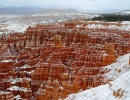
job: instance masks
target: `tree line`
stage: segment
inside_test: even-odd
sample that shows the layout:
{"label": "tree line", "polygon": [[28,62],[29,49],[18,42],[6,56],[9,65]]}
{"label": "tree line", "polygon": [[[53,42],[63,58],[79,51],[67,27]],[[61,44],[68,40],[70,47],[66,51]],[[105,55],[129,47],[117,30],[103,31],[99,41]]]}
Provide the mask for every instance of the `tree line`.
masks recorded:
{"label": "tree line", "polygon": [[97,17],[94,17],[90,20],[94,21],[98,21],[96,20],[101,21],[115,21],[113,22],[122,21],[130,21],[130,14],[103,14]]}

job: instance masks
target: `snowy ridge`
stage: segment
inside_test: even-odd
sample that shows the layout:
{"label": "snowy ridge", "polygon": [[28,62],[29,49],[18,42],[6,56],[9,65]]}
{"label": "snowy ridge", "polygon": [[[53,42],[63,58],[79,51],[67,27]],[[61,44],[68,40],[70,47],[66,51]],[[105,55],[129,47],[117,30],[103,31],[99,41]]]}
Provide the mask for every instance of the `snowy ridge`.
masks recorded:
{"label": "snowy ridge", "polygon": [[[112,79],[116,79],[115,80],[108,83],[104,85],[99,86],[95,88],[89,89],[91,90],[86,90],[82,92],[74,94],[70,94],[65,100],[130,100],[130,71],[129,58],[130,54],[128,54],[118,58],[116,63],[110,65],[105,67],[105,68],[109,68],[110,70],[111,71],[107,73],[106,72],[105,77],[110,78],[115,76],[116,73],[116,77]],[[123,71],[119,72],[114,69],[121,69]]]}
{"label": "snowy ridge", "polygon": [[46,10],[40,11],[40,12],[35,14],[35,13],[31,15],[0,15],[0,34],[3,33],[10,33],[10,31],[19,32],[24,33],[26,30],[28,26],[35,26],[37,24],[49,24],[59,22],[70,20],[72,20],[76,18],[86,18],[91,17],[91,15],[75,11],[76,10],[64,10],[60,9],[62,10]]}

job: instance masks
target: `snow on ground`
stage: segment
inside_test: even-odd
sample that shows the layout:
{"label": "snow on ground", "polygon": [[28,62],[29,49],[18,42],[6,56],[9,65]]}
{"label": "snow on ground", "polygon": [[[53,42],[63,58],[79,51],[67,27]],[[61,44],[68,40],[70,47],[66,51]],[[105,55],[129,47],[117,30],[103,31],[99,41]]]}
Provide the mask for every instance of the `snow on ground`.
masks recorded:
{"label": "snow on ground", "polygon": [[17,91],[20,90],[20,87],[16,86],[13,86],[7,89],[14,91],[13,90]]}
{"label": "snow on ground", "polygon": [[[40,12],[36,14],[30,15],[0,15],[0,25],[3,25],[0,28],[0,34],[5,33],[9,33],[13,31],[15,32],[19,32],[23,33],[27,28],[29,26],[34,26],[39,23],[42,24],[47,24],[59,22],[70,20],[72,20],[78,18],[92,18],[94,16],[99,16],[97,15],[93,15],[85,13],[83,13],[71,10],[46,10],[41,12]],[[94,21],[99,23],[97,24],[89,24],[85,27],[88,28],[98,28],[117,29],[126,30],[130,30],[130,21],[124,21],[121,23],[119,23],[123,25],[122,26],[112,25],[110,25],[106,26],[102,25],[103,21],[96,21]],[[118,22],[110,22],[110,24],[113,23],[118,24]],[[90,20],[89,22],[91,22]]]}
{"label": "snow on ground", "polygon": [[127,55],[122,56],[117,59],[117,62],[112,64],[105,67],[104,66],[104,70],[106,68],[111,70],[107,73],[105,74],[103,75],[108,79],[114,80],[119,77],[123,74],[127,72],[128,71],[130,71],[129,60],[128,62],[130,55],[130,54],[125,54]]}
{"label": "snow on ground", "polygon": [[18,32],[16,31],[21,32],[25,32],[28,27],[28,25],[20,24],[10,24],[10,25],[6,27],[6,29],[11,31],[15,31]]}
{"label": "snow on ground", "polygon": [[123,11],[122,14],[130,14],[130,13],[129,9],[128,11]]}
{"label": "snow on ground", "polygon": [[130,24],[130,21],[123,21],[122,24]]}
{"label": "snow on ground", "polygon": [[0,25],[3,25],[7,27],[3,27],[1,28],[0,26],[0,35],[2,32],[9,33],[11,32],[9,31],[13,32],[11,31],[20,32],[24,32],[28,26],[33,26],[37,24],[48,24],[58,22],[69,20],[71,20],[77,18],[87,18],[91,16],[91,15],[79,12],[72,10],[44,10],[40,12],[32,15],[0,15]]}
{"label": "snow on ground", "polygon": [[12,62],[14,60],[8,59],[10,60],[4,60],[0,62]]}
{"label": "snow on ground", "polygon": [[[105,68],[109,68],[110,70],[111,71],[107,73],[106,72],[105,77],[109,78],[113,78],[114,80],[104,85],[99,86],[95,88],[89,89],[91,90],[86,90],[82,92],[74,94],[70,94],[65,100],[130,100],[130,66],[128,62],[129,62],[129,60],[130,54],[128,54],[118,58],[116,63],[110,65],[105,67]],[[121,69],[121,72],[118,72],[117,69]]]}
{"label": "snow on ground", "polygon": [[[98,28],[99,29],[103,28],[103,29],[119,29],[119,30],[130,30],[130,21],[124,21],[121,23],[122,24],[122,26],[117,26],[117,25],[108,25],[108,26],[102,25],[103,22],[101,20],[99,24],[89,24],[85,28],[93,28],[94,29]],[[117,24],[117,22],[115,22],[115,24]],[[110,24],[112,24],[110,23]],[[113,22],[114,23],[114,22]],[[101,24],[100,23],[101,23]]]}

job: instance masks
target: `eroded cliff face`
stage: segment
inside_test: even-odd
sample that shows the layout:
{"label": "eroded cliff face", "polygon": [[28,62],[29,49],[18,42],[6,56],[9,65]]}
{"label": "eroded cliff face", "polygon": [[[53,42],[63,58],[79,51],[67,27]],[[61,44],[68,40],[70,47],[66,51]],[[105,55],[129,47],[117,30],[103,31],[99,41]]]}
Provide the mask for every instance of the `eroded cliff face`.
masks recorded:
{"label": "eroded cliff face", "polygon": [[[58,25],[38,25],[35,27],[29,27],[24,34],[14,33],[5,35],[4,33],[0,39],[0,90],[8,93],[12,93],[16,98],[20,97],[28,100],[46,100],[50,99],[57,100],[60,98],[62,99],[66,98],[69,94],[73,93],[101,85],[111,81],[111,80],[104,78],[103,74],[110,71],[107,69],[100,69],[103,67],[110,64],[115,62],[117,57],[125,54],[130,53],[130,32],[121,30],[111,29],[91,29],[83,27],[75,27],[82,23],[77,21],[78,22],[73,22],[61,23]],[[0,91],[0,99],[3,94]],[[4,100],[11,100],[9,97]]]}

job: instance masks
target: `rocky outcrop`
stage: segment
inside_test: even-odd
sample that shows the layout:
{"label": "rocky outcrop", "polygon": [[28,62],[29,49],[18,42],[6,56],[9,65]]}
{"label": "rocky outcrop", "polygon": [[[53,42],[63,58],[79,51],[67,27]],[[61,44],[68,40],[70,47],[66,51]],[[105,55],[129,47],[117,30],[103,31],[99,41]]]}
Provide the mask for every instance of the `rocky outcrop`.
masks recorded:
{"label": "rocky outcrop", "polygon": [[59,98],[65,99],[70,93],[76,93],[80,91],[101,85],[106,83],[110,80],[105,79],[102,75],[110,70],[105,69],[101,70],[102,67],[110,64],[116,61],[116,58],[121,55],[123,55],[130,52],[129,42],[130,34],[128,31],[124,31],[112,29],[90,29],[83,27],[75,27],[82,22],[68,22],[66,23],[60,23],[62,27],[60,27],[53,25],[38,25],[35,27],[28,27],[25,33],[21,34],[17,33],[8,34],[6,35],[2,35],[0,39],[1,40],[0,45],[0,90],[12,92],[15,96],[19,95],[22,98],[29,100],[34,97],[37,100],[46,100],[51,99],[56,100]]}

